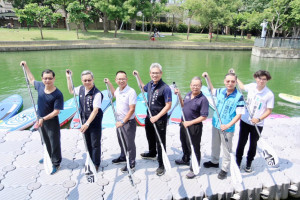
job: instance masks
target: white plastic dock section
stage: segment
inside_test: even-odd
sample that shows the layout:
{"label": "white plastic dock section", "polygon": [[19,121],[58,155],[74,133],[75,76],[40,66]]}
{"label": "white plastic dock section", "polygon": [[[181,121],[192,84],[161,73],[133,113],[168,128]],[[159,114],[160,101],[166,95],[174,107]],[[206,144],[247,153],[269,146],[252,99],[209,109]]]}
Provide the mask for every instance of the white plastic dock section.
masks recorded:
{"label": "white plastic dock section", "polygon": [[[268,168],[262,156],[262,152],[260,148],[252,165],[254,171],[248,174],[243,170],[246,160],[244,156],[241,168],[243,183],[233,186],[229,172],[227,179],[221,181],[216,177],[220,169],[204,169],[203,162],[210,160],[211,146],[211,120],[207,120],[204,124],[201,145],[202,155],[200,173],[193,179],[187,179],[186,175],[189,170],[189,166],[176,166],[174,160],[182,157],[181,144],[179,138],[179,125],[168,126],[167,133],[167,152],[172,168],[171,173],[158,177],[155,172],[158,166],[157,161],[141,159],[140,154],[148,150],[144,127],[138,127],[135,140],[137,149],[136,168],[134,175],[135,187],[131,185],[127,174],[122,174],[120,170],[125,164],[115,165],[111,163],[112,159],[116,158],[120,155],[120,150],[116,135],[116,131],[112,128],[103,130],[102,141],[102,160],[97,183],[88,183],[84,174],[84,167],[86,155],[81,134],[76,130],[63,129],[61,137],[62,153],[63,158],[59,172],[54,175],[46,175],[42,165],[37,162],[43,157],[43,150],[38,132],[22,131],[17,131],[9,133],[0,133],[0,199],[6,200],[29,199],[43,200],[64,199],[82,199],[86,200],[105,199],[150,199],[229,199],[233,196],[237,199],[258,199],[262,197],[266,199],[287,199],[291,197],[300,198],[300,141],[300,118],[284,118],[280,119],[267,119],[262,136],[276,151],[281,162],[277,168]],[[237,144],[239,127],[237,124],[233,148],[234,154]],[[245,156],[248,149],[248,144],[245,149]]]}

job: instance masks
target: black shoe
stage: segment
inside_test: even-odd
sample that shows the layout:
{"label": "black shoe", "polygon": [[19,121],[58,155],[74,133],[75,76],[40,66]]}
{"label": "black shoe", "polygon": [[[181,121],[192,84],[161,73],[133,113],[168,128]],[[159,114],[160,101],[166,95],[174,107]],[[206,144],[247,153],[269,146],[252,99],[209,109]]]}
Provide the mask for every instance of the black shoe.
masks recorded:
{"label": "black shoe", "polygon": [[161,166],[157,168],[156,173],[157,176],[161,176],[165,173],[165,169],[164,166]]}
{"label": "black shoe", "polygon": [[42,164],[44,163],[44,159],[43,158],[39,160],[39,163]]}
{"label": "black shoe", "polygon": [[227,176],[227,172],[226,172],[222,170],[221,170],[218,175],[218,178],[222,180],[226,178]]}
{"label": "black shoe", "polygon": [[210,167],[219,168],[219,163],[215,164],[210,161],[206,162],[204,162],[203,166],[206,168],[212,168]]}
{"label": "black shoe", "polygon": [[56,173],[60,168],[60,165],[57,166],[53,165],[52,168],[52,172],[50,174],[52,175]]}
{"label": "black shoe", "polygon": [[155,155],[148,153],[142,153],[140,154],[143,159],[157,160],[156,159],[156,155]]}
{"label": "black shoe", "polygon": [[245,172],[250,173],[252,172],[252,170],[251,166],[247,166],[244,168]]}
{"label": "black shoe", "polygon": [[[121,167],[121,172],[124,173],[128,173],[128,169],[126,164],[122,169]],[[135,172],[135,165],[131,165],[130,168],[132,173]]]}
{"label": "black shoe", "polygon": [[181,159],[177,159],[176,161],[175,159],[175,163],[178,165],[185,165],[189,166],[190,162],[189,161],[185,162],[185,161]]}
{"label": "black shoe", "polygon": [[121,159],[119,156],[117,159],[113,159],[112,162],[114,164],[126,163],[126,159]]}
{"label": "black shoe", "polygon": [[96,172],[98,172],[99,166],[100,165],[96,166],[98,165],[95,166]]}

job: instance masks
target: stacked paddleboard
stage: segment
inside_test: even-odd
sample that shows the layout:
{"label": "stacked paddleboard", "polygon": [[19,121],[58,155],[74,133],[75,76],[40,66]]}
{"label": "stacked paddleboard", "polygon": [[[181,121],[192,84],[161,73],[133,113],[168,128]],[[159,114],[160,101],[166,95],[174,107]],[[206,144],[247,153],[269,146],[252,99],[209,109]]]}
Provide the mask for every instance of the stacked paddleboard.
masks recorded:
{"label": "stacked paddleboard", "polygon": [[300,105],[300,96],[296,96],[283,93],[279,93],[279,97],[284,100],[289,102],[292,103]]}
{"label": "stacked paddleboard", "polygon": [[0,102],[0,123],[7,120],[11,117],[18,113],[18,112],[22,106],[23,102],[22,98],[20,95],[16,94],[8,97]]}

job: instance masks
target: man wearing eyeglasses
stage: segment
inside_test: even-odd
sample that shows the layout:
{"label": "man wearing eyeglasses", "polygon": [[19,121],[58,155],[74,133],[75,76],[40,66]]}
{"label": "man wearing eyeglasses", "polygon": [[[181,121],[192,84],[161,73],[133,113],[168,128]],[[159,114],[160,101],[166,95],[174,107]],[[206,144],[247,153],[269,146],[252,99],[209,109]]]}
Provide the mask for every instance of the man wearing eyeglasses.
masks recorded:
{"label": "man wearing eyeglasses", "polygon": [[[212,123],[212,134],[211,161],[206,162],[203,164],[205,168],[213,167],[218,168],[219,166],[220,148],[222,143],[223,158],[222,159],[222,166],[218,176],[219,179],[225,179],[229,170],[230,162],[235,162],[230,160],[230,154],[232,150],[232,141],[234,133],[235,127],[235,123],[240,119],[242,114],[245,112],[244,107],[244,101],[242,95],[236,88],[237,81],[237,77],[234,73],[230,73],[226,74],[224,80],[225,88],[215,89],[212,84],[209,76],[207,72],[203,72],[202,76],[207,78],[210,87],[213,94],[217,99],[216,108],[219,113],[222,125],[220,124],[216,110],[214,113]],[[229,141],[225,141],[225,137],[225,133],[228,140]]]}
{"label": "man wearing eyeglasses", "polygon": [[155,123],[157,128],[158,133],[162,141],[164,147],[166,150],[166,133],[167,121],[168,119],[167,114],[168,110],[170,110],[172,102],[172,95],[170,87],[165,83],[163,82],[162,77],[162,66],[158,63],[153,63],[150,67],[150,73],[151,81],[144,85],[140,77],[138,71],[134,70],[133,74],[137,76],[140,83],[143,89],[148,95],[148,105],[150,109],[152,116],[147,112],[147,116],[145,120],[145,127],[146,135],[148,142],[149,152],[140,154],[143,159],[155,159],[158,152],[158,162],[159,166],[156,171],[156,173],[159,177],[165,173],[165,169],[162,158],[162,151],[161,146],[157,137],[155,131],[153,124]]}
{"label": "man wearing eyeglasses", "polygon": [[[34,86],[38,93],[38,99],[37,103],[38,107],[37,113],[38,115],[38,119],[37,124],[41,131],[43,135],[44,141],[46,145],[48,152],[52,162],[52,168],[51,175],[55,174],[59,169],[62,158],[61,153],[60,132],[60,128],[58,116],[60,110],[63,110],[64,102],[63,95],[59,89],[54,85],[55,79],[55,74],[51,69],[47,69],[42,72],[42,82],[36,81],[25,61],[23,61],[19,64],[24,67],[28,76],[29,82]],[[38,163],[43,164],[44,160],[42,158]]]}
{"label": "man wearing eyeglasses", "polygon": [[244,169],[248,173],[252,172],[251,164],[256,154],[257,142],[259,140],[259,136],[255,127],[255,123],[261,133],[262,132],[264,123],[264,119],[268,117],[272,112],[273,107],[274,109],[274,95],[272,91],[266,86],[268,81],[271,80],[271,76],[269,72],[264,70],[260,70],[255,72],[253,76],[256,82],[245,85],[238,79],[237,79],[240,89],[247,92],[247,103],[250,113],[246,110],[245,114],[241,116],[240,126],[239,139],[237,148],[236,153],[236,161],[238,166],[242,165],[241,164],[245,146],[247,142],[250,133],[250,143],[248,152],[246,165]]}
{"label": "man wearing eyeglasses", "polygon": [[72,71],[67,68],[66,73],[68,88],[70,95],[74,93],[79,96],[80,118],[81,116],[82,124],[80,131],[85,134],[86,141],[89,153],[97,171],[100,165],[101,149],[102,124],[103,112],[101,108],[102,98],[103,100],[103,95],[100,90],[97,89],[94,84],[94,76],[92,72],[87,70],[81,73],[81,80],[83,85],[77,87],[73,90],[70,78],[71,78]]}
{"label": "man wearing eyeglasses", "polygon": [[[108,78],[104,78],[104,82],[108,84],[110,89],[112,93],[116,98],[116,111],[117,117],[116,128],[121,130],[122,137],[125,143],[125,148],[129,154],[129,164],[132,172],[135,170],[135,165],[136,151],[135,140],[136,130],[135,111],[136,100],[137,96],[135,90],[127,85],[128,80],[126,72],[122,71],[117,71],[115,81],[118,86],[116,90],[111,83]],[[117,158],[112,160],[112,164],[118,164],[126,162],[126,157],[120,136],[117,132],[118,141],[120,146],[121,152],[120,156]],[[126,164],[120,171],[124,173],[128,172]]]}

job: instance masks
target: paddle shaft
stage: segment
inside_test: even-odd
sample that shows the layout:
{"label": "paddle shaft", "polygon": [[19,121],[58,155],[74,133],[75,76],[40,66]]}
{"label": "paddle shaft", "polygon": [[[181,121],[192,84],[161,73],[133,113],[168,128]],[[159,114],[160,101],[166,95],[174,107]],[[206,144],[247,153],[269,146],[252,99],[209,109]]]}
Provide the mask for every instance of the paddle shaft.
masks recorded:
{"label": "paddle shaft", "polygon": [[[125,151],[126,159],[126,163],[129,176],[130,176],[131,182],[132,185],[135,186],[134,182],[132,178],[132,173],[129,162],[129,154],[128,156],[129,152],[126,149],[125,142],[121,133],[122,133],[119,126],[119,128],[117,128],[117,132],[118,132],[122,145],[124,153]],[[116,112],[114,106],[112,99],[112,94],[109,88],[107,83],[106,82],[106,86],[107,88],[108,94],[111,104],[114,116],[116,122],[118,121]]]}

